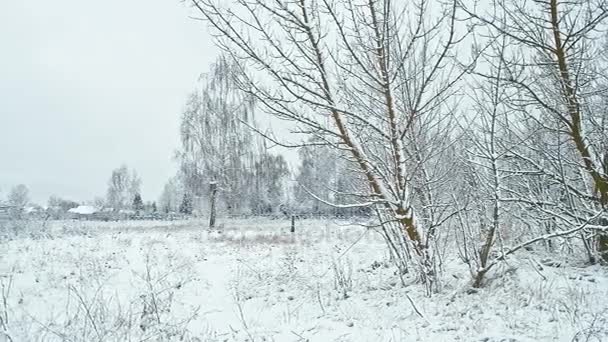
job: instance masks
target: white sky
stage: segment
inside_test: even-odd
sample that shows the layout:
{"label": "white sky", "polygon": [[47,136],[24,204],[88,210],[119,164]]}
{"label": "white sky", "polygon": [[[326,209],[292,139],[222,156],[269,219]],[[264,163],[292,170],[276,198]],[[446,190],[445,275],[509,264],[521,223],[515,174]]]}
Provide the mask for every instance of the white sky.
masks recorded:
{"label": "white sky", "polygon": [[105,195],[107,181],[112,170],[124,163],[137,170],[143,181],[143,200],[156,200],[166,179],[174,173],[175,163],[172,159],[178,140],[179,117],[188,93],[192,91],[200,73],[205,71],[218,53],[204,23],[187,18],[192,12],[179,0],[53,0],[0,0],[0,197],[4,197],[11,186],[20,183],[28,185],[33,200],[43,205],[51,193],[75,200],[86,200]]}

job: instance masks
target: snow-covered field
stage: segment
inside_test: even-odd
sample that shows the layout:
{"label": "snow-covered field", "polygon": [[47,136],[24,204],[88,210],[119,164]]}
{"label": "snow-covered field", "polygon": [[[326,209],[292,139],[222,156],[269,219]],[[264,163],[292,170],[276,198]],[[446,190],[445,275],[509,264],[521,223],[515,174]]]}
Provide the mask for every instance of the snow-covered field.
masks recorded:
{"label": "snow-covered field", "polygon": [[446,255],[443,265],[443,290],[429,298],[425,298],[423,289],[408,277],[404,287],[390,264],[385,246],[379,235],[362,227],[334,221],[299,221],[295,235],[289,232],[289,222],[281,220],[227,220],[215,231],[206,231],[204,222],[50,222],[43,234],[23,234],[17,238],[0,241],[0,313],[6,332],[0,327],[0,341],[326,341],[608,341],[608,273],[599,266],[585,267],[579,260],[562,260],[550,266],[539,263],[543,256],[524,250],[490,273],[487,286],[474,292],[470,287],[467,268],[454,256]]}

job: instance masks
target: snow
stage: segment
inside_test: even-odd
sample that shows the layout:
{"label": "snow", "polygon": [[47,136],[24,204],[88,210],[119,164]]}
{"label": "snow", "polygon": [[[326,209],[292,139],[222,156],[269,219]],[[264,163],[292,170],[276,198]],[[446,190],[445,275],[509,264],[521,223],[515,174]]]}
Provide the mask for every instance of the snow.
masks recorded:
{"label": "snow", "polygon": [[73,208],[69,209],[68,212],[70,213],[84,215],[90,215],[95,213],[99,211],[96,207],[84,205],[80,205],[80,206]]}
{"label": "snow", "polygon": [[29,214],[34,213],[41,211],[41,208],[29,206],[23,209],[24,212]]}
{"label": "snow", "polygon": [[289,233],[289,220],[231,220],[222,222],[216,231],[207,231],[204,220],[167,222],[139,221],[120,222],[58,221],[50,223],[42,237],[29,234],[0,242],[0,285],[13,281],[8,300],[9,323],[7,331],[15,341],[103,340],[108,341],[140,340],[231,341],[574,341],[608,341],[608,274],[604,268],[584,266],[575,260],[547,261],[545,256],[525,251],[499,265],[489,275],[488,286],[476,290],[470,289],[468,269],[458,259],[445,256],[442,291],[430,298],[424,297],[424,289],[406,274],[404,287],[390,264],[382,238],[369,230],[346,222],[315,220],[298,221],[295,234]]}
{"label": "snow", "polygon": [[123,209],[119,210],[119,213],[122,214],[134,214],[137,212],[134,210],[126,209]]}

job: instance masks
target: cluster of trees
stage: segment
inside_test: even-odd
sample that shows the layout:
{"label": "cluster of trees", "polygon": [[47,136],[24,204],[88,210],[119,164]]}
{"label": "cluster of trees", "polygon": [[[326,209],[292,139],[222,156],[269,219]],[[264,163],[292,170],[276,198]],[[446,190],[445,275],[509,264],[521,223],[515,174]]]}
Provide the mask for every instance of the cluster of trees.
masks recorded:
{"label": "cluster of trees", "polygon": [[30,200],[29,194],[29,190],[27,186],[23,184],[19,184],[11,188],[11,189],[7,195],[6,201],[7,205],[17,208],[24,208],[29,204]]}
{"label": "cluster of trees", "polygon": [[163,211],[177,211],[188,214],[194,212],[209,212],[210,199],[216,192],[219,209],[230,215],[243,214],[259,215],[276,213],[280,205],[288,201],[288,177],[290,173],[287,163],[282,155],[269,153],[263,139],[249,128],[255,127],[254,112],[255,105],[252,98],[238,90],[234,82],[234,77],[239,68],[227,58],[220,58],[211,67],[211,71],[201,77],[200,86],[190,97],[181,118],[181,146],[177,154],[180,169],[178,175],[166,184],[160,202]]}
{"label": "cluster of trees", "polygon": [[[253,108],[290,123],[302,137],[299,144],[288,143],[266,134],[266,138],[288,147],[303,146],[300,180],[325,203],[344,209],[363,207],[378,214],[378,227],[402,270],[415,270],[429,293],[439,288],[444,241],[459,241],[456,246],[463,261],[469,265],[475,286],[481,286],[487,271],[510,254],[543,240],[550,250],[578,253],[592,262],[608,257],[608,113],[608,87],[605,33],[608,15],[607,0],[538,1],[500,0],[485,3],[463,0],[370,1],[364,0],[285,1],[239,0],[221,3],[213,0],[190,0],[204,20],[208,21],[227,57],[222,63],[234,66],[231,73],[213,69],[237,86],[211,87],[211,91],[230,90],[199,98],[192,107],[204,124],[192,126],[200,129],[213,118],[225,120],[227,134],[210,144],[196,143],[184,150],[184,156],[195,157],[203,146],[226,146],[209,165],[224,165],[214,172],[193,172],[204,169],[201,158],[186,158],[189,176],[217,179],[229,194],[250,184],[236,172],[247,168],[252,136],[234,136],[231,130],[248,121]],[[326,166],[344,172],[326,187],[318,184]],[[308,151],[319,150],[329,161],[315,170],[305,170],[324,158],[307,158]],[[192,143],[190,131],[186,130],[185,146]],[[199,139],[211,138],[202,129]]]}
{"label": "cluster of trees", "polygon": [[[181,118],[181,145],[176,156],[180,166],[178,174],[166,184],[159,205],[163,212],[206,213],[212,198],[226,214],[264,214],[280,211],[282,203],[295,210],[342,215],[375,213],[378,225],[401,272],[415,271],[430,293],[439,289],[445,247],[451,245],[470,269],[474,286],[482,286],[486,274],[497,264],[519,250],[541,243],[551,253],[574,253],[593,263],[608,259],[608,49],[605,43],[608,20],[608,0],[498,0],[486,3],[469,0],[416,0],[412,1],[370,0],[236,0],[229,2],[189,0],[216,33],[217,43],[226,52],[201,79],[199,88],[190,97]],[[112,172],[106,202],[115,209],[140,206],[139,177],[125,167]],[[289,143],[258,127],[259,115],[268,115],[289,124],[292,134]],[[301,165],[292,182],[285,158],[269,152],[268,144],[300,149]]]}
{"label": "cluster of trees", "polygon": [[[127,166],[123,165],[113,171],[108,182],[108,188],[106,198],[97,198],[93,201],[89,203],[98,209],[105,209],[109,212],[116,212],[125,211],[132,212],[136,214],[147,213],[156,213],[156,202],[144,203],[140,194],[141,180],[135,170],[129,170]],[[20,184],[13,187],[8,194],[6,200],[0,202],[9,209],[11,217],[18,218],[22,217],[25,209],[30,210],[32,214],[39,216],[43,213],[50,218],[61,218],[65,217],[70,209],[78,207],[81,203],[54,195],[50,195],[45,208],[30,201],[29,190],[26,185]]]}
{"label": "cluster of trees", "polygon": [[0,199],[0,207],[2,207],[2,211],[0,213],[4,215],[8,215],[11,217],[20,217],[23,210],[30,202],[29,194],[29,190],[26,185],[20,184],[11,188],[6,197],[6,199]]}
{"label": "cluster of trees", "polygon": [[129,169],[126,165],[122,165],[122,166],[112,171],[111,177],[108,182],[108,188],[106,197],[105,206],[118,210],[130,208],[136,209],[142,206],[143,204],[140,193],[141,181],[135,170],[131,171]]}
{"label": "cluster of trees", "polygon": [[99,208],[118,213],[127,213],[136,215],[151,214],[157,213],[158,209],[155,201],[144,202],[141,195],[141,179],[135,169],[131,170],[125,165],[123,165],[113,170],[109,179],[107,192],[105,198],[99,198],[95,200],[95,205]]}
{"label": "cluster of trees", "polygon": [[0,199],[0,206],[5,205],[8,209],[9,217],[18,219],[23,218],[25,210],[27,209],[31,211],[30,213],[35,215],[48,214],[57,217],[66,212],[70,209],[78,206],[79,204],[73,201],[60,198],[54,195],[49,197],[47,208],[44,208],[32,202],[29,193],[29,189],[25,184],[20,184],[11,188],[11,189],[7,195],[6,200],[2,201]]}
{"label": "cluster of trees", "polygon": [[310,145],[300,149],[299,154],[301,165],[298,170],[291,170],[282,153],[271,153],[276,144],[268,145],[272,140],[270,132],[257,128],[256,115],[262,114],[256,98],[240,90],[238,77],[242,71],[237,62],[222,56],[211,67],[209,72],[200,78],[200,87],[189,97],[181,118],[181,146],[176,155],[180,166],[178,174],[166,183],[159,201],[161,212],[178,212],[185,214],[199,213],[206,214],[210,212],[211,198],[216,192],[219,210],[229,215],[280,215],[284,214],[345,216],[368,214],[370,208],[337,208],[328,203],[347,203],[350,196],[362,183],[358,174],[350,170],[336,151],[311,138]]}
{"label": "cluster of trees", "polygon": [[371,212],[370,207],[362,206],[348,206],[347,203],[353,203],[358,200],[357,194],[361,188],[365,186],[365,182],[358,173],[352,170],[347,162],[337,150],[324,146],[318,146],[314,144],[314,140],[310,140],[310,145],[299,148],[300,166],[296,174],[295,180],[293,209],[300,214],[309,214],[341,217],[358,216],[368,216]]}
{"label": "cluster of trees", "polygon": [[57,196],[53,195],[49,197],[46,208],[32,202],[29,193],[29,188],[22,183],[11,188],[4,201],[0,200],[0,207],[4,206],[8,209],[6,212],[10,218],[19,219],[24,218],[25,214],[33,215],[39,217],[43,216],[45,217],[60,218],[71,209],[80,206],[78,202],[73,201],[61,198]]}
{"label": "cluster of trees", "polygon": [[50,208],[55,208],[62,212],[67,212],[71,209],[79,206],[79,203],[71,200],[61,198],[55,195],[51,195],[48,200],[47,204],[49,209]]}

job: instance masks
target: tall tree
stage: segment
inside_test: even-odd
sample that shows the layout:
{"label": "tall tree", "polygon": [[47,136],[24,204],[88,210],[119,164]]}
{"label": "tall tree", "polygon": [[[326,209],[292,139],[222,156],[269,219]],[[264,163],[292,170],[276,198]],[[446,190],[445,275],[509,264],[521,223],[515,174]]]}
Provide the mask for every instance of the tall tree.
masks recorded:
{"label": "tall tree", "polygon": [[112,171],[112,174],[108,182],[107,199],[107,205],[116,210],[118,210],[130,207],[136,194],[140,193],[141,181],[135,170],[130,171],[126,165],[122,165],[122,166]]}
{"label": "tall tree", "polygon": [[165,213],[178,212],[180,202],[182,197],[178,179],[174,178],[170,178],[166,183],[163,188],[163,190],[159,199],[159,208],[161,212]]}
{"label": "tall tree", "polygon": [[324,147],[304,147],[299,150],[300,162],[301,162],[296,179],[298,185],[295,189],[295,196],[300,211],[308,212],[314,214],[329,214],[333,208],[312,196],[311,193],[319,198],[324,199],[329,202],[334,202],[332,196],[331,189],[335,189],[336,178],[337,174],[337,156],[332,150]]}
{"label": "tall tree", "polygon": [[59,208],[61,211],[66,212],[70,209],[77,207],[79,205],[78,202],[73,201],[60,198],[60,197],[53,195],[49,197],[47,204],[49,208]]}
{"label": "tall tree", "polygon": [[251,176],[252,180],[249,187],[250,195],[250,206],[252,214],[269,214],[277,211],[279,207],[286,200],[285,177],[290,173],[286,162],[282,155],[273,155],[263,151],[258,157],[253,167]]}
{"label": "tall tree", "polygon": [[29,190],[26,185],[20,184],[13,187],[9,192],[7,200],[8,204],[17,208],[20,209],[24,208],[29,202]]}
{"label": "tall tree", "polygon": [[186,215],[190,215],[193,213],[193,209],[192,196],[188,192],[184,192],[182,200],[181,203],[179,207],[179,212]]}
{"label": "tall tree", "polygon": [[206,196],[210,182],[217,182],[221,197],[228,211],[232,212],[243,206],[242,190],[246,185],[246,175],[252,164],[249,160],[253,141],[252,134],[245,122],[251,122],[253,105],[252,98],[242,93],[235,87],[234,78],[238,70],[234,63],[222,56],[211,67],[211,71],[201,77],[200,88],[190,96],[181,119],[181,140],[182,144],[179,154],[183,182],[186,190],[196,197]]}
{"label": "tall tree", "polygon": [[29,189],[24,184],[20,184],[13,187],[10,191],[8,195],[7,202],[9,206],[13,206],[11,207],[10,212],[11,217],[16,219],[20,219],[24,208],[29,202]]}
{"label": "tall tree", "polygon": [[138,193],[137,192],[134,196],[132,204],[132,209],[139,213],[144,210],[144,204],[140,194]]}

